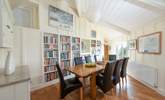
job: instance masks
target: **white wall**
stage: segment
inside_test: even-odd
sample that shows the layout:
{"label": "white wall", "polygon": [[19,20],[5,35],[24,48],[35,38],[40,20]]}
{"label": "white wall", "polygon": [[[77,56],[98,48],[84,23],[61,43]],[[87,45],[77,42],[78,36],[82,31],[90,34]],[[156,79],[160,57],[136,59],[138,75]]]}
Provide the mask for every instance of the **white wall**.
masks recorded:
{"label": "white wall", "polygon": [[[157,89],[161,94],[165,95],[165,65],[164,67],[165,63],[165,59],[164,61],[165,57],[165,19],[155,19],[155,20],[150,22],[143,26],[139,29],[138,30],[133,32],[132,35],[131,37],[130,35],[130,39],[135,39],[139,36],[146,34],[155,33],[153,32],[161,31],[162,33],[162,53],[160,55],[148,54],[141,54],[136,51],[132,50],[133,51],[130,51],[131,62],[132,61],[136,63],[145,65],[156,68],[158,71],[158,89]],[[135,70],[129,66],[128,68],[132,75],[135,76],[139,74],[140,73],[131,73],[136,71],[132,71]],[[146,74],[147,76],[147,73]]]}
{"label": "white wall", "polygon": [[[42,37],[41,36],[43,32],[49,32],[59,34],[55,28],[48,26],[48,5],[50,4],[60,8],[61,9],[69,12],[73,14],[75,18],[74,25],[74,32],[71,34],[67,34],[69,35],[78,36],[82,38],[91,38],[90,35],[90,31],[92,30],[96,30],[98,34],[97,37],[97,39],[102,40],[103,43],[104,41],[104,33],[108,33],[108,30],[104,30],[104,27],[94,24],[93,24],[86,19],[82,17],[80,18],[74,14],[74,13],[64,2],[59,2],[61,0],[58,0],[58,2],[46,1],[47,0],[41,0],[41,2],[39,2],[39,23],[40,29],[36,29],[19,27],[17,26],[15,30],[14,43],[14,49],[13,47],[14,57],[16,62],[16,66],[22,65],[29,65],[30,69],[30,75],[32,79],[32,81],[36,81],[39,76],[40,79],[41,75],[42,71],[41,72],[42,64],[42,54],[41,50],[42,50],[41,44],[42,46],[41,41]],[[7,50],[1,49],[0,50],[0,68],[4,68],[4,63],[6,58]]]}

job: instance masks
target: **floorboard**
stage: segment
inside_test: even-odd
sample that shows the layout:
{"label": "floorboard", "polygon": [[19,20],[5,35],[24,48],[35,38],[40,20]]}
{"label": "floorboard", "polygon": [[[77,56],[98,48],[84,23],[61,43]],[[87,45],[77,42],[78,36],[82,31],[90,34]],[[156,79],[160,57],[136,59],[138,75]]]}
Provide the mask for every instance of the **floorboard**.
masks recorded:
{"label": "floorboard", "polygon": [[[126,83],[122,84],[121,89],[117,86],[115,87],[117,88],[105,94],[102,93],[101,90],[97,89],[97,99],[95,100],[165,100],[165,97],[162,96],[153,90],[147,87],[136,80],[130,77],[128,77],[127,85]],[[59,84],[57,84],[47,87],[31,92],[31,100],[60,100],[59,97]],[[64,100],[79,100],[80,96],[80,94],[79,89],[77,90],[72,92],[64,98],[66,99]],[[84,100],[90,100],[90,89],[88,86],[84,91]]]}

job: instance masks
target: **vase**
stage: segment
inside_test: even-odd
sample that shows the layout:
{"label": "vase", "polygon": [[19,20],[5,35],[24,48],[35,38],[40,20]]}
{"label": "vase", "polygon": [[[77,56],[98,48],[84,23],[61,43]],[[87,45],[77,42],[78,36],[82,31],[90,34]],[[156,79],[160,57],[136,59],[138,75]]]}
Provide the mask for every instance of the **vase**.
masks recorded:
{"label": "vase", "polygon": [[10,75],[14,73],[15,71],[15,64],[12,51],[8,51],[5,63],[5,75]]}

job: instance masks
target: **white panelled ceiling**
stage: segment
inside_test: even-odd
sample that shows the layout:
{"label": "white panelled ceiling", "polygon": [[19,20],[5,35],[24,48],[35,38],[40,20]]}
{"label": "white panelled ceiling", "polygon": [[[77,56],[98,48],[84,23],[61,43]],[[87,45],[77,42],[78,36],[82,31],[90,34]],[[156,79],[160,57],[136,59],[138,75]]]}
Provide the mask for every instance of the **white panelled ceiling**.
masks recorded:
{"label": "white panelled ceiling", "polygon": [[[140,26],[143,25],[148,22],[157,18],[164,16],[165,8],[165,0],[74,0],[76,5],[75,5],[77,10],[79,14],[79,16],[82,16],[87,18],[91,21],[95,23],[105,23],[110,26],[114,26],[118,29],[120,28],[126,32],[129,32],[134,30]],[[66,0],[68,1],[70,0]]]}

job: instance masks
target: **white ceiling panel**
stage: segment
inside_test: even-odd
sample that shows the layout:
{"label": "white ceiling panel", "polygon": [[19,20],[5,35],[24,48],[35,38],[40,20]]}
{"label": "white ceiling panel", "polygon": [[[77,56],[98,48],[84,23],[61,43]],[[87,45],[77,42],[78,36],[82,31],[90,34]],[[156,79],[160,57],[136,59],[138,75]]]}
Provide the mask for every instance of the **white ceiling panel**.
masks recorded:
{"label": "white ceiling panel", "polygon": [[[152,10],[155,8],[160,4],[161,7],[160,12],[162,12],[162,8],[165,2],[163,2],[160,0],[154,3],[153,1],[148,3],[148,2],[143,2],[143,0],[74,0],[79,2],[79,9],[80,7],[79,13],[82,13],[82,16],[84,16],[88,18],[90,20],[94,22],[100,23],[105,22],[115,26],[117,26],[129,31],[135,30],[137,27],[143,25],[148,22],[152,20],[161,16],[163,15],[156,12],[160,9]],[[144,5],[140,6],[139,3],[142,4],[144,3]],[[147,5],[147,7],[143,7],[146,5]],[[149,4],[153,3],[152,4],[152,5]],[[153,8],[153,9],[150,8],[154,7]],[[155,4],[156,6],[154,6]]]}

